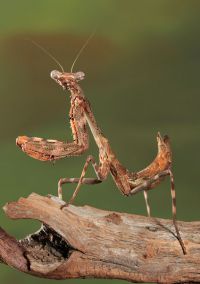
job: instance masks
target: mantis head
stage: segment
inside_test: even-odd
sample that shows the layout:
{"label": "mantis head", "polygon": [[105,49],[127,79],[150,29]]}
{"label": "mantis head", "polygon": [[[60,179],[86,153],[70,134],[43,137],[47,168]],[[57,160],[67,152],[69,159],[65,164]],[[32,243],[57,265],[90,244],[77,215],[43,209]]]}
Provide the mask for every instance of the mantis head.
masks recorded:
{"label": "mantis head", "polygon": [[50,74],[50,77],[54,80],[61,86],[62,86],[64,90],[69,89],[67,90],[72,90],[77,84],[79,81],[84,79],[85,74],[81,71],[75,73],[71,73],[61,72],[56,70],[52,70]]}

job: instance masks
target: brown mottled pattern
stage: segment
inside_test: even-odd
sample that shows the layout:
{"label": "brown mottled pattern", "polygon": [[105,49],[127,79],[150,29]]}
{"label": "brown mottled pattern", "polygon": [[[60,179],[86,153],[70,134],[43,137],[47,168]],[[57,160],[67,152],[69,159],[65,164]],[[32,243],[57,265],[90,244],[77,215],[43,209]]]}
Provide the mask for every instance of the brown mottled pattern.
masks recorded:
{"label": "brown mottled pattern", "polygon": [[[43,161],[54,160],[70,156],[76,156],[82,154],[89,146],[89,140],[86,126],[87,122],[93,135],[95,141],[99,149],[99,165],[96,164],[93,156],[88,156],[79,179],[72,179],[66,178],[60,180],[58,184],[58,195],[62,199],[62,184],[69,182],[77,182],[78,184],[70,201],[71,203],[75,198],[82,183],[94,184],[98,181],[104,181],[110,172],[112,177],[120,191],[125,195],[129,195],[134,194],[140,191],[144,191],[144,196],[148,215],[150,215],[150,207],[148,201],[148,197],[147,190],[153,188],[159,184],[165,176],[170,176],[172,199],[172,208],[174,225],[177,233],[177,237],[184,253],[186,253],[176,222],[176,211],[175,192],[172,172],[171,171],[172,155],[169,142],[169,138],[166,135],[163,139],[159,132],[157,136],[158,154],[152,163],[144,169],[138,172],[129,172],[117,159],[110,146],[108,139],[104,137],[100,129],[97,124],[89,103],[84,96],[81,88],[77,82],[85,77],[83,72],[72,73],[60,72],[55,70],[51,72],[51,78],[65,89],[69,90],[71,95],[70,121],[74,142],[68,143],[58,141],[46,140],[35,137],[30,138],[25,136],[18,137],[16,143],[25,153],[34,158]],[[89,180],[84,178],[86,171],[91,162],[98,178]]]}
{"label": "brown mottled pattern", "polygon": [[26,154],[35,159],[37,159],[41,161],[51,161],[63,158],[67,156],[77,156],[81,154],[82,152],[82,148],[78,145],[74,143],[67,143],[56,140],[47,140],[40,138],[35,137],[19,136],[16,141],[16,143]]}
{"label": "brown mottled pattern", "polygon": [[158,153],[156,157],[152,163],[147,167],[141,171],[137,172],[138,179],[139,178],[148,178],[153,176],[169,168],[170,164],[171,166],[172,155],[169,142],[169,139],[162,138],[159,132],[157,136],[158,148]]}
{"label": "brown mottled pattern", "polygon": [[85,102],[83,97],[76,96],[75,98],[71,98],[71,106],[69,114],[70,118],[70,122],[73,136],[74,142],[79,145],[81,145],[86,148],[88,148],[89,144],[89,140],[87,131],[86,126],[86,119],[84,113],[84,109],[83,107]]}

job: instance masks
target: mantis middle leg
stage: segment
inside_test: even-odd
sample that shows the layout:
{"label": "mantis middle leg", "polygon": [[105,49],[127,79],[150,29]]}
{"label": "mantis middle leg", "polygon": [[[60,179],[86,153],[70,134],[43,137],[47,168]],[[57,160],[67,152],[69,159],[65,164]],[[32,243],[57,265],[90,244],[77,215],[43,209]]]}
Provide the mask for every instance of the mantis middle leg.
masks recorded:
{"label": "mantis middle leg", "polygon": [[[102,182],[107,176],[109,172],[109,163],[106,161],[102,163],[100,164],[102,165],[97,165],[93,156],[91,155],[90,154],[87,158],[82,171],[80,178],[63,178],[59,180],[58,185],[58,195],[62,200],[62,185],[66,183],[78,183],[72,196],[67,205],[73,203],[73,202],[79,191],[81,186],[81,184],[96,184]],[[85,175],[88,167],[91,162],[97,177],[98,178],[84,178]]]}

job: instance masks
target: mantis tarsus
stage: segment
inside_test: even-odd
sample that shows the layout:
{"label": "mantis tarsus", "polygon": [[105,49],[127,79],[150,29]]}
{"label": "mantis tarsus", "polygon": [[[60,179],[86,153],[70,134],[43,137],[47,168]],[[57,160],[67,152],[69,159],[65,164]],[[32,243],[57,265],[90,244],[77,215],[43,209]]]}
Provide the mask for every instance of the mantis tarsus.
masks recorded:
{"label": "mantis tarsus", "polygon": [[[157,155],[151,164],[141,171],[135,172],[131,172],[122,165],[118,160],[112,150],[108,140],[102,133],[96,122],[95,118],[91,109],[89,101],[86,99],[78,82],[84,79],[84,72],[68,73],[55,70],[50,73],[51,78],[57,82],[65,90],[70,92],[71,106],[69,114],[71,127],[73,136],[73,142],[69,143],[63,142],[56,140],[34,137],[20,136],[17,138],[16,143],[26,154],[36,159],[43,161],[52,161],[71,156],[79,156],[89,148],[89,139],[86,125],[88,124],[93,136],[99,150],[99,163],[97,164],[93,156],[88,156],[81,174],[79,178],[63,178],[58,181],[58,196],[62,199],[62,185],[66,183],[77,183],[77,186],[68,204],[73,202],[80,188],[81,184],[96,184],[101,182],[106,179],[110,172],[116,185],[123,194],[127,196],[135,194],[143,190],[148,216],[150,216],[150,207],[148,201],[148,190],[152,189],[160,183],[166,176],[170,176],[172,203],[173,223],[176,231],[177,237],[182,249],[183,253],[186,254],[186,250],[180,235],[176,219],[176,200],[173,174],[171,169],[172,161],[172,154],[168,136],[162,137],[159,132],[157,136],[158,151]],[[96,174],[96,178],[85,178],[86,170],[91,162]]]}

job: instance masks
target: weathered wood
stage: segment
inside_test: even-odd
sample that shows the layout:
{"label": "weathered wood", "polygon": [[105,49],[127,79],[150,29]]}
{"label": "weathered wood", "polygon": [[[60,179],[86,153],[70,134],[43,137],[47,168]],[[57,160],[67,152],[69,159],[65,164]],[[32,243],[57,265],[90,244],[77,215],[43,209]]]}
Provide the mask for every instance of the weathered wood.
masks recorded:
{"label": "weathered wood", "polygon": [[200,282],[200,222],[177,222],[188,254],[184,256],[179,243],[175,236],[173,224],[171,220],[158,219],[96,209],[88,206],[78,207],[70,205],[62,210],[59,209],[63,202],[54,197],[43,197],[32,193],[28,198],[21,198],[16,202],[8,203],[4,208],[7,216],[13,219],[27,218],[40,220],[44,224],[38,232],[25,238],[19,242],[0,229],[0,260],[7,264],[20,270],[40,277],[58,279],[91,277],[98,278],[123,279],[128,281],[137,282],[175,283]]}

